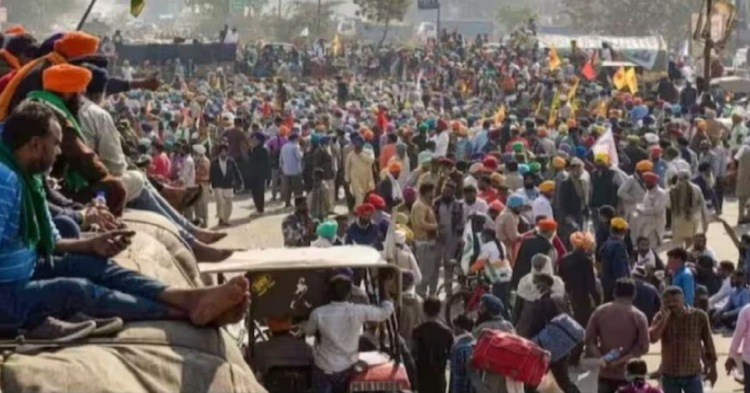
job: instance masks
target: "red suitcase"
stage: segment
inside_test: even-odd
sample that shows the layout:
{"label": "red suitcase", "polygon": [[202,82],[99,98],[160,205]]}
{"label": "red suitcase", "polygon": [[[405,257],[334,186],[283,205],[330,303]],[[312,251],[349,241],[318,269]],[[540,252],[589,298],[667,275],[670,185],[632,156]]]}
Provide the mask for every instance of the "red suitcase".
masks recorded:
{"label": "red suitcase", "polygon": [[494,330],[484,330],[480,336],[475,346],[472,359],[472,363],[474,367],[485,371],[505,376],[528,385],[535,386],[540,384],[549,367],[550,359],[550,354],[534,343],[518,336]]}

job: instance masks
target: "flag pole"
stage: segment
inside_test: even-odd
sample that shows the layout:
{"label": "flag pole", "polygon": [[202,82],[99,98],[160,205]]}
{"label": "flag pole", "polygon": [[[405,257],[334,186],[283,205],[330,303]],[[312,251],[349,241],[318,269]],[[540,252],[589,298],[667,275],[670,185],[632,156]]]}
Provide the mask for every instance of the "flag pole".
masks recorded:
{"label": "flag pole", "polygon": [[80,31],[84,25],[97,0],[91,0],[85,12],[82,17],[77,26],[76,31]]}

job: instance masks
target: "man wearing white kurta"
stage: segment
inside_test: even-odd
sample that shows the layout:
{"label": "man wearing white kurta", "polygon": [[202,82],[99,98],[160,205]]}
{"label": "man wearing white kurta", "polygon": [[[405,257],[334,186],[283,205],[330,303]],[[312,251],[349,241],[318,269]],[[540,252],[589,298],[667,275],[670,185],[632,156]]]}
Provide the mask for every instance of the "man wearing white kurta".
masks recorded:
{"label": "man wearing white kurta", "polygon": [[658,185],[659,181],[659,176],[651,172],[647,172],[643,174],[643,179],[647,190],[642,202],[636,205],[633,218],[634,224],[630,229],[633,231],[632,236],[636,239],[640,237],[645,237],[649,239],[652,248],[656,248],[660,246],[663,238],[666,226],[666,208],[668,204],[668,193]]}

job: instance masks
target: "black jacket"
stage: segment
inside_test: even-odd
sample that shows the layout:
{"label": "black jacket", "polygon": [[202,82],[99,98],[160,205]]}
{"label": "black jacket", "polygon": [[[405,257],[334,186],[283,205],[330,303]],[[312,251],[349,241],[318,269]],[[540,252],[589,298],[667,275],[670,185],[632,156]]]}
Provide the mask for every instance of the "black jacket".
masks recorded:
{"label": "black jacket", "polygon": [[609,168],[604,170],[596,170],[591,173],[591,185],[592,191],[590,204],[592,208],[598,208],[607,205],[616,207],[618,201],[617,196],[618,188],[616,185],[614,180],[615,172]]}
{"label": "black jacket", "polygon": [[271,178],[271,167],[269,153],[266,147],[262,146],[256,146],[258,147],[248,149],[248,178],[255,180],[264,181]]}
{"label": "black jacket", "polygon": [[235,161],[231,158],[227,158],[226,167],[226,174],[222,173],[218,158],[211,161],[210,176],[210,180],[212,188],[217,189],[234,189],[239,188],[243,185],[241,173]]}

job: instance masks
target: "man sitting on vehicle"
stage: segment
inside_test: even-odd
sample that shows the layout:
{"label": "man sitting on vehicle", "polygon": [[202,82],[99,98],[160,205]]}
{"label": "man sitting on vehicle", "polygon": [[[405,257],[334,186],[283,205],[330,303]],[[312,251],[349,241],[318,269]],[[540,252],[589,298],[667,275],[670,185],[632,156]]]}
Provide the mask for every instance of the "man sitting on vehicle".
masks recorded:
{"label": "man sitting on vehicle", "polygon": [[[267,325],[272,335],[268,341],[258,343],[255,348],[254,369],[259,380],[263,382],[270,391],[270,386],[279,383],[289,387],[288,381],[270,381],[274,373],[268,374],[275,368],[310,368],[313,364],[313,359],[312,348],[302,339],[291,334],[292,327],[291,322],[291,318],[287,317],[269,318]],[[285,372],[278,375],[280,376],[289,377]]]}
{"label": "man sitting on vehicle", "polygon": [[383,292],[384,301],[380,307],[368,305],[354,304],[349,301],[352,289],[352,282],[350,278],[344,275],[337,275],[332,278],[330,282],[331,303],[314,310],[304,327],[305,332],[309,337],[319,332],[320,338],[314,348],[315,367],[313,373],[313,392],[347,393],[353,365],[358,361],[358,349],[360,333],[365,322],[382,322],[388,319],[394,311],[394,305],[389,299],[388,291]]}
{"label": "man sitting on vehicle", "polygon": [[187,320],[199,326],[235,323],[242,319],[247,306],[249,283],[244,277],[237,277],[220,286],[208,288],[178,289],[119,266],[109,259],[125,250],[136,232],[117,230],[84,239],[61,239],[50,217],[43,186],[44,174],[53,166],[62,141],[61,115],[47,103],[28,101],[18,106],[3,125],[0,147],[0,233],[0,297],[4,299],[0,307],[0,333],[16,335],[19,329],[31,331],[26,336],[33,339],[35,328],[42,328],[52,318],[63,319],[80,312],[95,318],[119,317],[126,321],[157,319]]}

